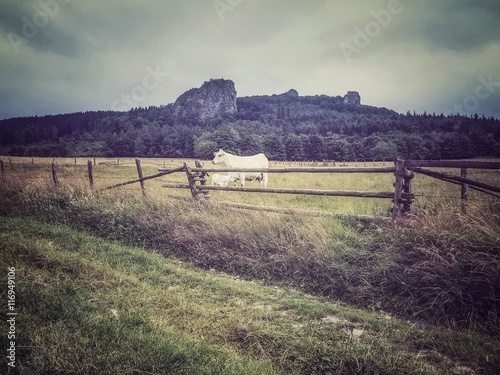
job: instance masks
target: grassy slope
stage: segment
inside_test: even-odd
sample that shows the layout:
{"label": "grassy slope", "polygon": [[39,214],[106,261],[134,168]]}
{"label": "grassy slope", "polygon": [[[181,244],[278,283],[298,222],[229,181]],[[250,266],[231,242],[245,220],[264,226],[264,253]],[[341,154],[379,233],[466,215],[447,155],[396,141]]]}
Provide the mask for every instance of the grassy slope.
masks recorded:
{"label": "grassy slope", "polygon": [[312,294],[334,298],[359,307],[384,310],[401,316],[484,332],[500,332],[498,302],[500,298],[500,205],[475,209],[469,205],[468,216],[455,211],[441,210],[437,213],[417,215],[413,220],[403,221],[397,225],[374,223],[367,226],[354,219],[315,218],[228,209],[175,200],[135,197],[127,191],[115,190],[101,195],[67,186],[55,189],[42,183],[24,185],[20,182],[0,184],[0,215],[36,218],[40,220],[63,224],[130,245],[154,249],[167,256],[174,256],[206,269],[212,268],[245,278],[279,282],[297,287]]}
{"label": "grassy slope", "polygon": [[[213,374],[369,373],[378,374],[460,374],[478,373],[494,374],[500,364],[498,343],[491,337],[456,332],[404,322],[383,314],[369,313],[286,289],[265,286],[212,271],[201,271],[181,262],[146,252],[139,248],[126,247],[59,225],[48,225],[32,219],[0,218],[0,269],[16,266],[16,301],[19,315],[17,327],[18,371],[33,374],[51,373],[126,374],[138,373]],[[3,334],[0,339],[4,348],[6,338]],[[5,287],[0,298],[5,301]],[[6,363],[1,362],[2,372]]]}

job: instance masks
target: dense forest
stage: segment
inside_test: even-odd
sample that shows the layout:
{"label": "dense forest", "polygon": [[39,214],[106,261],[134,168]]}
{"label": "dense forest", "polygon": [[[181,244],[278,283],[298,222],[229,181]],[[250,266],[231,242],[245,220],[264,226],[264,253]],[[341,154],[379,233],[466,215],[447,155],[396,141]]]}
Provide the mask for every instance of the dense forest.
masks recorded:
{"label": "dense forest", "polygon": [[196,116],[175,116],[172,104],[158,107],[136,108],[126,112],[91,112],[0,120],[0,155],[68,157],[72,156],[87,157],[186,157],[209,158],[220,148],[241,155],[263,152],[272,160],[386,160],[398,158],[417,159],[451,159],[481,156],[500,156],[500,120],[476,116],[423,114],[408,113],[403,115],[388,109],[363,105],[345,104],[336,97],[324,96],[298,96],[282,95],[242,97],[237,99],[238,112],[201,120]]}

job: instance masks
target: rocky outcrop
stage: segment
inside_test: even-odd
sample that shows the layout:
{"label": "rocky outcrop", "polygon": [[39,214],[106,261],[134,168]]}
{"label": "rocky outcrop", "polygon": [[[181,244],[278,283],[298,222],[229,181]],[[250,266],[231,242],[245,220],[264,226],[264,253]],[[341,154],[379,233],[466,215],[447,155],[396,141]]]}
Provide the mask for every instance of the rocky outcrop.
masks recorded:
{"label": "rocky outcrop", "polygon": [[182,116],[196,117],[202,120],[215,117],[220,115],[237,113],[236,92],[234,82],[230,80],[220,79],[212,79],[206,82],[199,88],[194,88],[186,92],[177,98],[174,104],[173,110],[175,115]]}
{"label": "rocky outcrop", "polygon": [[361,104],[361,101],[359,93],[356,91],[348,91],[346,95],[343,98],[343,100],[344,104],[359,105]]}

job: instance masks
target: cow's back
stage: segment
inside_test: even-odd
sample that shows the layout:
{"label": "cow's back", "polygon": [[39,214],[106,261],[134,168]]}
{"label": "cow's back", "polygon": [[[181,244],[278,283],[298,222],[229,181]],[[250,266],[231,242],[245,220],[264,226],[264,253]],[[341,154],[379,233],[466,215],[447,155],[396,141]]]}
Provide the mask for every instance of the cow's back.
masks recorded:
{"label": "cow's back", "polygon": [[262,153],[250,156],[244,156],[228,155],[227,162],[227,166],[233,168],[233,167],[250,168],[268,168],[269,164],[267,157]]}

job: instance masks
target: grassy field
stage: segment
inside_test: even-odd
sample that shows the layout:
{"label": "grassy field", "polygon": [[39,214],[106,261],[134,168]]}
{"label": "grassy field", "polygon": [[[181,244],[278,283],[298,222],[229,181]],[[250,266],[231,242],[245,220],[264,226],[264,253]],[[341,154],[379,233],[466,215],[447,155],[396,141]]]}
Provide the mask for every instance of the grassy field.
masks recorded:
{"label": "grassy field", "polygon": [[[35,220],[0,218],[0,232],[1,268],[6,279],[8,267],[15,267],[17,321],[16,368],[12,370],[6,364],[4,355],[1,361],[2,373],[41,374],[375,374],[494,374],[500,364],[498,340],[486,335],[456,331],[400,320],[382,311],[374,312],[356,309],[338,302],[325,300],[284,287],[266,286],[254,281],[246,281],[215,271],[203,271],[183,262],[146,252],[141,248],[128,247],[74,230],[66,226],[45,224]],[[6,347],[6,336],[1,335],[2,347]]]}
{"label": "grassy field", "polygon": [[[5,179],[0,182],[0,261],[7,287],[7,268],[16,267],[16,327],[17,367],[10,371],[4,361],[0,365],[13,373],[40,374],[142,374],[497,374],[500,363],[500,207],[497,199],[472,192],[467,214],[460,212],[459,187],[417,175],[413,189],[418,195],[414,215],[406,220],[365,222],[352,217],[313,217],[240,210],[172,199],[170,195],[189,197],[189,191],[162,189],[163,182],[186,182],[182,172],[146,182],[147,194],[144,198],[138,184],[98,193],[88,188],[86,159],[57,159],[60,183],[56,189],[51,180],[50,159],[11,158],[13,164],[5,163]],[[387,216],[390,200],[212,192],[211,199],[345,213]],[[393,175],[316,175],[283,174],[271,176],[270,187],[391,191]],[[130,158],[113,165],[98,159],[93,170],[97,189],[136,178],[135,162]],[[144,175],[156,174],[159,167],[178,167],[181,160],[142,160]],[[498,172],[470,171],[472,177],[491,184],[498,184]],[[1,335],[2,348],[9,344],[6,333]],[[0,299],[7,301],[7,288],[2,287]]]}
{"label": "grassy field", "polygon": [[[317,210],[342,214],[388,216],[392,206],[391,199],[369,198],[309,196],[303,195],[227,192],[211,192],[212,200],[311,210]],[[394,176],[390,173],[364,174],[331,174],[288,173],[284,174],[271,174],[268,187],[328,190],[345,190],[387,192],[393,192]],[[87,168],[87,158],[31,158],[11,157],[9,162],[7,157],[0,157],[4,161],[6,178],[17,179],[50,185],[52,181],[51,163],[55,159],[61,185],[73,186],[81,188],[89,186]],[[416,211],[454,210],[460,208],[460,186],[441,181],[424,175],[417,175],[412,182],[412,190],[417,196],[412,208]],[[98,189],[138,178],[134,159],[99,159],[91,159],[93,163],[94,187]],[[181,172],[145,181],[148,196],[163,201],[171,196],[190,197],[189,190],[162,188],[163,183],[187,183],[185,173]],[[194,167],[194,161],[181,159],[142,159],[143,176],[158,174],[158,168],[174,168],[182,166],[183,161]],[[468,170],[469,178],[485,183],[498,186],[500,182],[500,173],[495,170]],[[469,201],[475,204],[496,202],[497,198],[470,189]],[[349,162],[336,164],[347,167],[368,167],[393,166],[392,162]],[[313,163],[271,162],[270,167],[309,167],[318,165]],[[141,191],[138,183],[118,188],[130,194],[140,195]],[[438,169],[440,171],[459,175],[459,171]],[[259,186],[257,182],[247,182],[247,186]],[[209,161],[204,161],[207,168],[212,166]]]}

